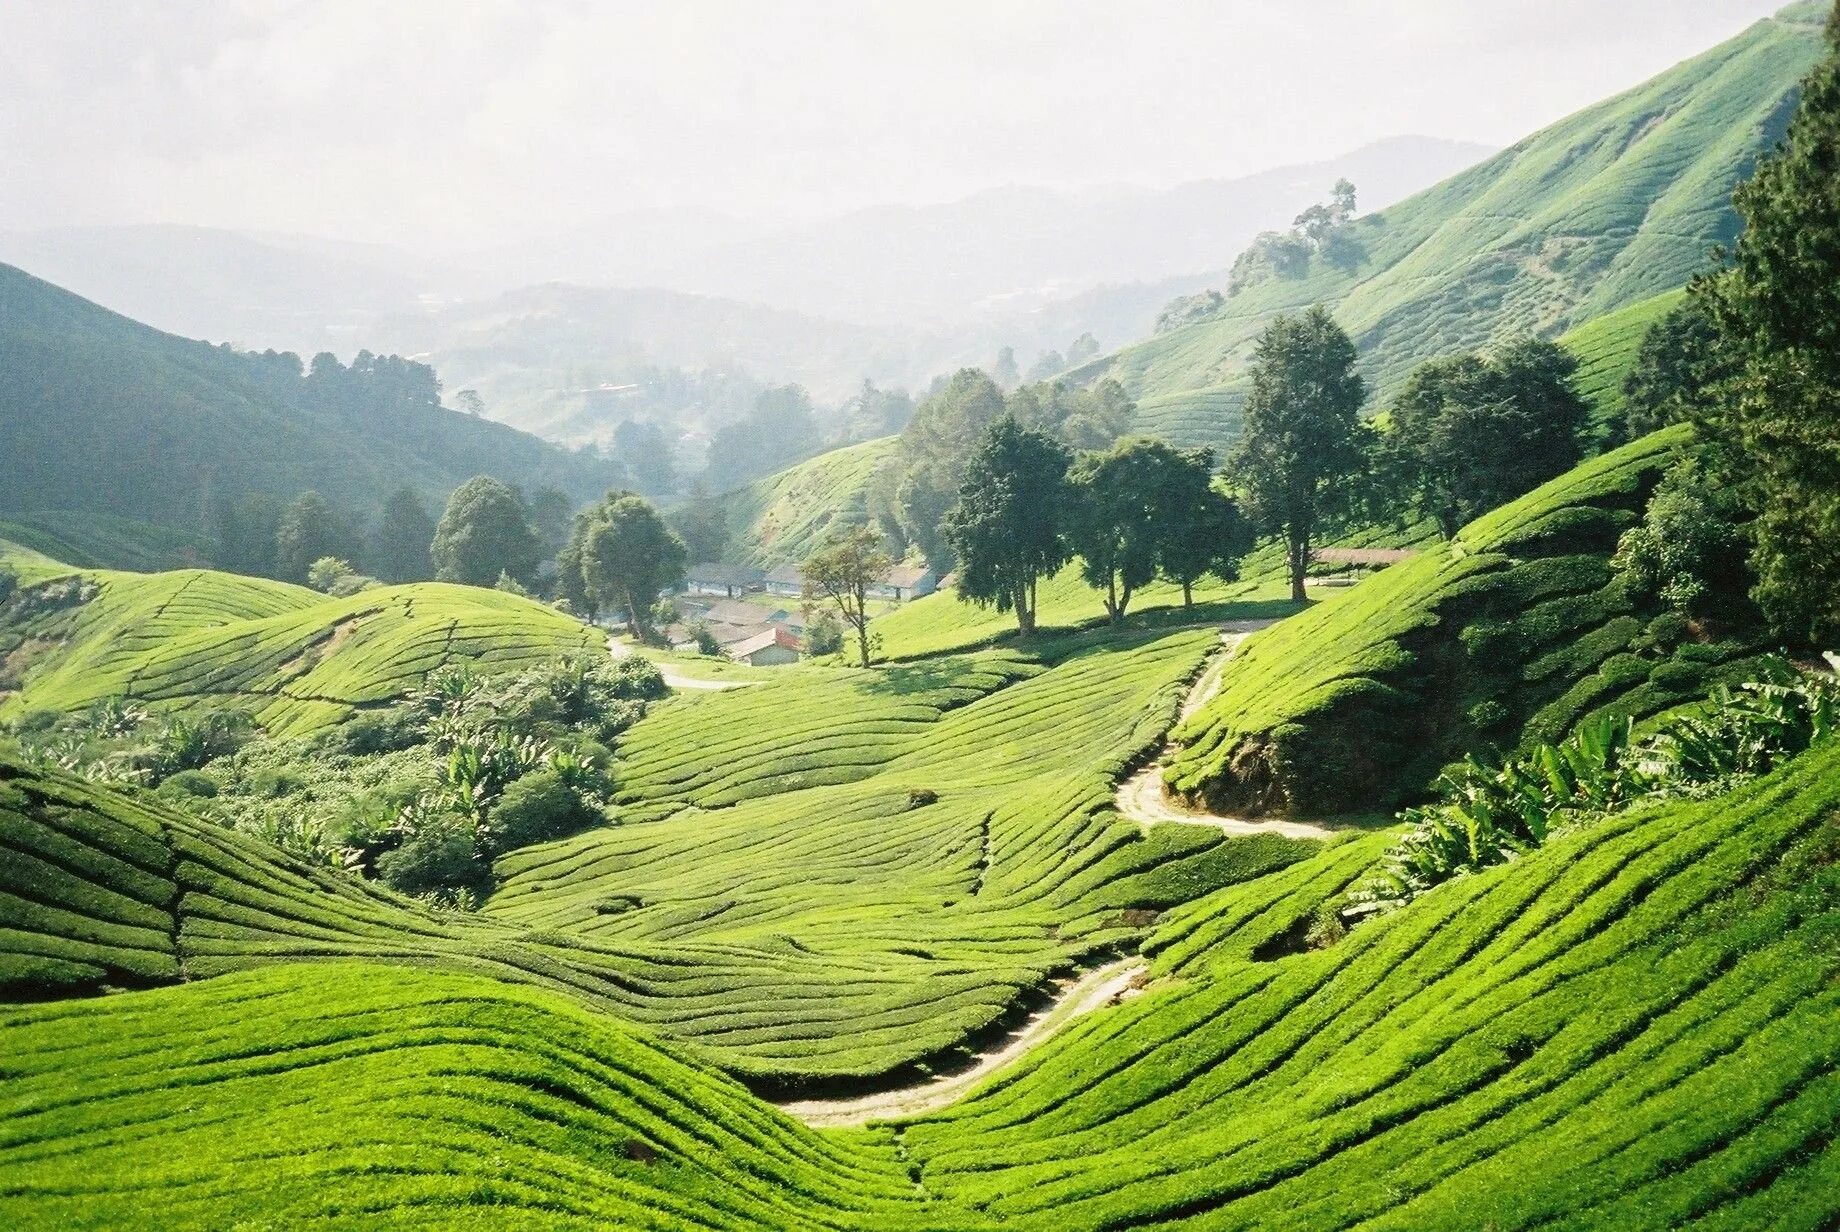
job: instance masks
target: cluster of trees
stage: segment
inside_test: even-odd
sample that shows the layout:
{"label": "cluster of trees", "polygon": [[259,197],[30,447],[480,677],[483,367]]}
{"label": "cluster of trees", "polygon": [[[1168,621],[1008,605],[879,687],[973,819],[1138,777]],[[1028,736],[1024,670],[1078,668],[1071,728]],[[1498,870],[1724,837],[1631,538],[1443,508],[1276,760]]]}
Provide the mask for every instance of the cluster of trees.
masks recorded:
{"label": "cluster of trees", "polygon": [[557,488],[541,488],[528,500],[508,484],[488,476],[477,476],[455,489],[438,523],[415,488],[402,486],[389,495],[367,532],[360,530],[357,518],[315,491],[302,492],[286,505],[262,492],[218,503],[213,519],[216,532],[214,563],[233,572],[310,584],[316,563],[329,560],[342,565],[344,575],[369,575],[392,583],[435,579],[490,586],[504,577],[523,585],[534,584],[540,563],[557,553],[565,537],[575,502]]}
{"label": "cluster of trees", "polygon": [[567,541],[558,556],[556,584],[559,594],[576,609],[596,618],[604,610],[622,611],[631,633],[642,639],[652,634],[653,612],[661,595],[681,585],[689,558],[685,542],[667,526],[651,503],[634,492],[616,490],[575,519]]}
{"label": "cluster of trees", "polygon": [[871,493],[871,513],[899,555],[914,545],[941,575],[955,567],[957,553],[943,531],[945,516],[955,502],[973,456],[988,428],[1007,417],[1074,450],[1105,449],[1129,431],[1136,409],[1119,384],[1107,379],[1090,388],[1077,388],[1061,382],[1020,386],[1006,395],[996,380],[979,369],[961,369],[917,407],[903,432],[895,459]]}
{"label": "cluster of trees", "polygon": [[757,398],[751,413],[722,425],[713,433],[708,450],[705,482],[716,491],[726,491],[815,454],[824,444],[824,434],[808,391],[795,384],[765,389]]}
{"label": "cluster of trees", "polygon": [[[1735,194],[1743,226],[1735,243],[1710,272],[1695,280],[1684,303],[1649,334],[1625,388],[1629,435],[1678,419],[1691,420],[1710,447],[1706,476],[1691,501],[1714,504],[1745,536],[1755,599],[1780,636],[1799,642],[1824,643],[1840,636],[1840,195],[1834,191],[1836,165],[1840,167],[1840,12],[1828,17],[1829,54],[1802,84],[1799,106],[1781,146]],[[1679,572],[1638,543],[1634,554],[1670,577]],[[1676,523],[1693,511],[1678,491],[1672,494],[1668,514]]]}
{"label": "cluster of trees", "polygon": [[1314,260],[1321,259],[1340,269],[1354,268],[1366,255],[1350,229],[1356,213],[1356,189],[1350,181],[1341,178],[1332,188],[1330,200],[1312,205],[1297,216],[1289,232],[1263,231],[1236,259],[1230,271],[1227,294],[1234,295],[1249,285],[1270,279],[1296,279],[1307,275]]}
{"label": "cluster of trees", "polygon": [[1134,439],[1079,456],[1052,435],[1007,413],[988,425],[974,450],[943,532],[959,561],[957,589],[960,596],[1016,615],[1019,632],[1026,637],[1035,630],[1039,581],[1077,557],[1087,581],[1104,592],[1107,617],[1115,624],[1123,620],[1134,592],[1159,575],[1180,583],[1189,602],[1192,584],[1208,571],[1228,579],[1236,576],[1238,559],[1251,547],[1251,533],[1233,501],[1213,488],[1211,450],[1179,451],[1159,441]]}

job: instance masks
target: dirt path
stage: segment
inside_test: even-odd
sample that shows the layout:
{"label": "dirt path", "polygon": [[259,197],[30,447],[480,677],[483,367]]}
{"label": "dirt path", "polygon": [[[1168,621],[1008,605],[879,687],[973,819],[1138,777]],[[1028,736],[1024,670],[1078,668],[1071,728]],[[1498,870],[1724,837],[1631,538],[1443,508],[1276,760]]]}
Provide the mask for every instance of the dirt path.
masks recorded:
{"label": "dirt path", "polygon": [[[695,678],[684,675],[669,664],[656,662],[666,686],[674,689],[691,690],[718,691],[741,688],[756,682],[748,681],[718,681]],[[637,653],[631,645],[621,640],[618,635],[609,635],[608,648],[611,657],[615,659],[626,658]]]}
{"label": "dirt path", "polygon": [[1142,958],[1128,957],[1090,971],[1076,981],[1066,982],[1049,1006],[1031,1016],[990,1051],[979,1055],[973,1066],[917,1085],[855,1098],[802,1100],[778,1104],[782,1110],[814,1127],[858,1126],[871,1121],[912,1117],[947,1106],[991,1074],[1041,1044],[1071,1020],[1129,995],[1135,980],[1149,968]]}
{"label": "dirt path", "polygon": [[[1276,834],[1293,838],[1329,838],[1336,832],[1330,828],[1306,822],[1282,820],[1255,820],[1226,817],[1191,808],[1168,797],[1163,784],[1161,752],[1156,760],[1120,783],[1115,794],[1115,806],[1119,814],[1146,827],[1157,824],[1182,824],[1210,826],[1235,835]],[[1190,718],[1218,693],[1227,664],[1243,638],[1273,622],[1267,621],[1245,621],[1222,627],[1222,649],[1198,678],[1180,708],[1180,721]]]}

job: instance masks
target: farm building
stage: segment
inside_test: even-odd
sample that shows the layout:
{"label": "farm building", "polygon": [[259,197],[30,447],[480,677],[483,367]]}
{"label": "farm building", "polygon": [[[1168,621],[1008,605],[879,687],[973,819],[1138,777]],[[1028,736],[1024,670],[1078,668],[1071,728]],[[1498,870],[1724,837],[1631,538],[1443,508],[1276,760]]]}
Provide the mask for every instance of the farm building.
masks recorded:
{"label": "farm building", "polygon": [[759,569],[708,562],[690,565],[686,571],[684,593],[695,595],[721,596],[732,599],[751,590],[759,589],[764,580],[764,573]]}
{"label": "farm building", "polygon": [[801,569],[794,565],[784,565],[767,572],[764,579],[765,588],[768,593],[781,596],[797,597],[802,594],[804,581]]}
{"label": "farm building", "polygon": [[772,666],[797,662],[800,658],[801,644],[798,638],[785,629],[774,627],[724,648],[731,659],[754,666]]}
{"label": "farm building", "polygon": [[897,565],[883,582],[869,588],[868,593],[871,598],[899,601],[920,597],[933,593],[937,588],[938,582],[935,573],[925,566]]}

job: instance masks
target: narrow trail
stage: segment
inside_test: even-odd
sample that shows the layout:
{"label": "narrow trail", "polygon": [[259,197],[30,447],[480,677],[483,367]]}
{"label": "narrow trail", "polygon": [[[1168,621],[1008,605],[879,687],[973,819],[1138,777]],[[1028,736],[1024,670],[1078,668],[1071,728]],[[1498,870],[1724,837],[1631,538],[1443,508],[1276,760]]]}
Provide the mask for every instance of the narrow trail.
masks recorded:
{"label": "narrow trail", "polygon": [[[688,690],[721,691],[747,687],[753,681],[718,681],[694,678],[684,675],[672,666],[661,662],[655,662],[665,683],[670,688]],[[618,635],[609,635],[608,648],[610,656],[615,659],[627,658],[637,653],[632,646],[621,640]]]}
{"label": "narrow trail", "polygon": [[1090,971],[1077,980],[1066,981],[1048,1006],[1030,1017],[967,1068],[914,1085],[859,1097],[779,1102],[779,1109],[814,1127],[857,1127],[873,1120],[890,1120],[917,1116],[950,1105],[991,1074],[1040,1045],[1071,1020],[1133,994],[1136,980],[1148,970],[1147,962],[1137,957],[1127,957]]}
{"label": "narrow trail", "polygon": [[[1114,800],[1119,815],[1147,827],[1158,824],[1206,825],[1234,835],[1278,834],[1285,837],[1318,839],[1331,837],[1338,831],[1322,825],[1280,819],[1256,820],[1227,817],[1191,808],[1167,796],[1163,780],[1163,759],[1172,746],[1167,743],[1151,763],[1119,783]],[[1245,637],[1275,622],[1269,621],[1245,621],[1223,626],[1220,635],[1223,647],[1192,686],[1179,711],[1179,722],[1190,718],[1218,693],[1226,666]]]}

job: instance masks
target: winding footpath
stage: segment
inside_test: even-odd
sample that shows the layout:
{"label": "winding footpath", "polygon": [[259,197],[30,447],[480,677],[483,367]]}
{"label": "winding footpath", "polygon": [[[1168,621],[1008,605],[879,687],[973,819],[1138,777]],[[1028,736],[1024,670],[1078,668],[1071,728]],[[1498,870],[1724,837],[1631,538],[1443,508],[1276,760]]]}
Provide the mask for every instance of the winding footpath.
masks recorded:
{"label": "winding footpath", "polygon": [[780,1109],[814,1127],[860,1126],[870,1121],[907,1118],[938,1110],[956,1101],[983,1079],[1040,1044],[1073,1019],[1133,995],[1149,965],[1139,957],[1128,957],[1091,970],[1077,980],[1064,981],[1050,1004],[1024,1021],[993,1050],[979,1055],[971,1066],[915,1085],[858,1097],[791,1101],[778,1104]]}
{"label": "winding footpath", "polygon": [[[721,691],[747,687],[753,681],[721,681],[702,679],[686,676],[669,664],[654,661],[666,685],[673,689],[690,690]],[[615,659],[627,658],[637,653],[633,647],[615,634],[608,637],[608,648],[610,656]]]}
{"label": "winding footpath", "polygon": [[[1163,780],[1163,760],[1172,746],[1167,742],[1152,763],[1120,782],[1113,801],[1119,814],[1146,827],[1158,824],[1183,824],[1209,826],[1233,835],[1274,834],[1292,838],[1322,839],[1334,836],[1335,829],[1306,822],[1275,819],[1253,820],[1230,817],[1195,809],[1168,797]],[[1245,621],[1223,626],[1220,636],[1223,646],[1196,681],[1180,708],[1178,721],[1188,720],[1219,692],[1225,668],[1242,640],[1274,621]]]}

